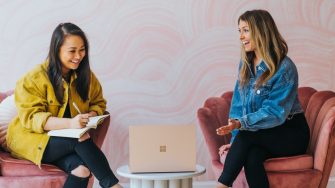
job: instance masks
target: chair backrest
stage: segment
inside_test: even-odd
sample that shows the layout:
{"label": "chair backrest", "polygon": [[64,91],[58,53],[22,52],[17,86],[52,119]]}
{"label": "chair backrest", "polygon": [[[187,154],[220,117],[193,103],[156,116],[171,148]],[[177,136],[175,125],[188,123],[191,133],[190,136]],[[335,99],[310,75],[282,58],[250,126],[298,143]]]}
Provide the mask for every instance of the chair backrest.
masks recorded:
{"label": "chair backrest", "polygon": [[205,101],[204,107],[200,108],[197,113],[200,126],[202,131],[211,156],[212,161],[219,161],[220,159],[218,152],[218,148],[224,144],[228,144],[230,140],[230,136],[220,136],[216,135],[216,129],[228,122],[228,112],[231,105],[227,101],[220,97],[211,97]]}
{"label": "chair backrest", "polygon": [[[322,176],[319,187],[322,188],[327,186],[328,181],[333,165],[335,157],[335,106],[332,106],[330,109],[326,106],[324,109],[328,108],[329,109],[324,117],[318,138],[317,142],[315,146],[314,157],[314,169],[316,169],[322,172]],[[327,101],[325,105],[327,105],[331,103],[335,103],[335,98],[332,98]]]}
{"label": "chair backrest", "polygon": [[1,102],[1,101],[5,99],[7,97],[14,93],[14,90],[10,90],[5,92],[0,92],[0,104]]}
{"label": "chair backrest", "polygon": [[306,111],[308,104],[309,101],[312,95],[316,92],[317,92],[314,88],[308,87],[302,87],[298,88],[298,97],[301,105],[304,111],[306,112]]}
{"label": "chair backrest", "polygon": [[7,96],[5,93],[0,92],[0,104]]}
{"label": "chair backrest", "polygon": [[311,134],[309,146],[306,152],[314,157],[314,168],[322,172],[322,178],[320,182],[319,187],[327,187],[328,179],[330,175],[335,157],[335,93],[331,91],[319,91],[312,94],[308,103],[305,113],[305,115],[309,125]]}
{"label": "chair backrest", "polygon": [[[320,91],[313,94],[308,104],[307,108],[305,112],[305,115],[310,126],[314,124],[317,118],[319,112],[324,103],[329,99],[333,97],[334,97],[334,92],[330,91]],[[311,133],[313,132],[313,128],[311,126]]]}
{"label": "chair backrest", "polygon": [[335,97],[335,93],[331,91],[321,91],[314,93],[311,97],[308,103],[307,108],[305,112],[305,114],[308,124],[310,128],[310,132],[311,134],[309,147],[306,153],[313,154],[315,150],[315,146],[319,136],[319,132],[322,125],[322,121],[323,121],[327,111],[334,105],[331,102],[326,105],[325,104],[327,100],[333,97]]}
{"label": "chair backrest", "polygon": [[221,99],[222,98],[228,101],[229,104],[231,104],[231,102],[233,95],[233,91],[228,91],[224,93],[221,95]]}

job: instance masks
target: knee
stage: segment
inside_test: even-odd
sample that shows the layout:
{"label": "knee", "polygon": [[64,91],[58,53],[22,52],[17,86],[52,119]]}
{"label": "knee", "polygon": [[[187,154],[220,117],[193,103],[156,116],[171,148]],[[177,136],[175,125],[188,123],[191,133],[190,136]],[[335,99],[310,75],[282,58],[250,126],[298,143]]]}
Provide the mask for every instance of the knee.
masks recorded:
{"label": "knee", "polygon": [[88,168],[82,165],[79,166],[73,170],[71,171],[71,175],[72,174],[78,177],[85,178],[89,177],[90,176],[90,172]]}

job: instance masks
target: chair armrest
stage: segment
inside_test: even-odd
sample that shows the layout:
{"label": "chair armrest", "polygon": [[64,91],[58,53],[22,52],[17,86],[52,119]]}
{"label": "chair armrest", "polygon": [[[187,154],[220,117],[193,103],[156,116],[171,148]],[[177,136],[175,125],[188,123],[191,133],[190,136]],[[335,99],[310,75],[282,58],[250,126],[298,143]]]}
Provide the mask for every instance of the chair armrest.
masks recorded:
{"label": "chair armrest", "polygon": [[[107,134],[110,123],[110,116],[109,116],[105,118],[101,125],[98,125],[96,129],[91,129],[89,133],[91,138],[96,145],[97,145],[100,149],[102,145]],[[103,114],[109,114],[109,112],[107,111]]]}

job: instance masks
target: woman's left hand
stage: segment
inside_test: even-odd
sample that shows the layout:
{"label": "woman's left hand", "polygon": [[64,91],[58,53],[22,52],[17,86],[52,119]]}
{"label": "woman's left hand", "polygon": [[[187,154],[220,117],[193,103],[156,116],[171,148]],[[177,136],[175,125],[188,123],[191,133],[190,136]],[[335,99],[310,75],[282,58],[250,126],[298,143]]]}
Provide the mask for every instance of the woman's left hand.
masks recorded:
{"label": "woman's left hand", "polygon": [[230,149],[231,145],[232,144],[224,144],[226,145],[222,145],[219,149],[219,155],[221,156]]}
{"label": "woman's left hand", "polygon": [[97,116],[97,113],[95,111],[91,111],[88,113],[90,118],[91,117]]}
{"label": "woman's left hand", "polygon": [[[81,136],[78,140],[80,142],[82,142],[90,138],[90,136],[88,132],[85,133],[85,134]],[[91,117],[97,116],[97,113],[95,111],[91,111],[88,113],[90,118]]]}

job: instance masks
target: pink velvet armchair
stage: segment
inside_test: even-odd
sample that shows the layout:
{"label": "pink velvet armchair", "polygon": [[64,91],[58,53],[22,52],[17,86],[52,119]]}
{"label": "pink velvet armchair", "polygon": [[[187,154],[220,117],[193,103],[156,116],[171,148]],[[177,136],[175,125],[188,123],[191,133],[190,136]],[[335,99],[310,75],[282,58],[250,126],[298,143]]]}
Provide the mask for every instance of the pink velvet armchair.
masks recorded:
{"label": "pink velvet armchair", "polygon": [[[335,93],[331,91],[318,91],[309,87],[303,87],[299,89],[299,99],[305,112],[306,117],[311,131],[311,137],[308,149],[306,154],[292,157],[276,158],[269,159],[264,163],[270,183],[270,188],[326,188],[335,156]],[[227,124],[228,117],[232,95],[232,91],[224,93],[221,97],[212,97],[206,100],[204,106],[198,110],[198,117],[201,129],[203,133],[212,161],[212,167],[217,179],[220,175],[223,168],[223,164],[225,156],[219,157],[218,150],[221,145],[228,144],[230,140],[230,134],[224,137],[216,135],[216,128],[221,126]],[[236,188],[244,188],[248,187],[245,177],[243,169],[232,186]]]}
{"label": "pink velvet armchair", "polygon": [[[46,188],[62,188],[67,176],[66,173],[61,170],[55,166],[46,164],[42,164],[41,169],[37,166],[31,162],[26,160],[13,158],[9,153],[3,150],[0,150],[0,187],[22,188],[23,187]],[[100,149],[102,145],[109,127],[110,116],[103,121],[102,125],[98,126],[97,129],[90,129],[90,135],[93,140]],[[4,93],[0,93],[0,102],[8,95],[12,94],[12,91]],[[93,187],[93,175],[90,179],[88,187]]]}

